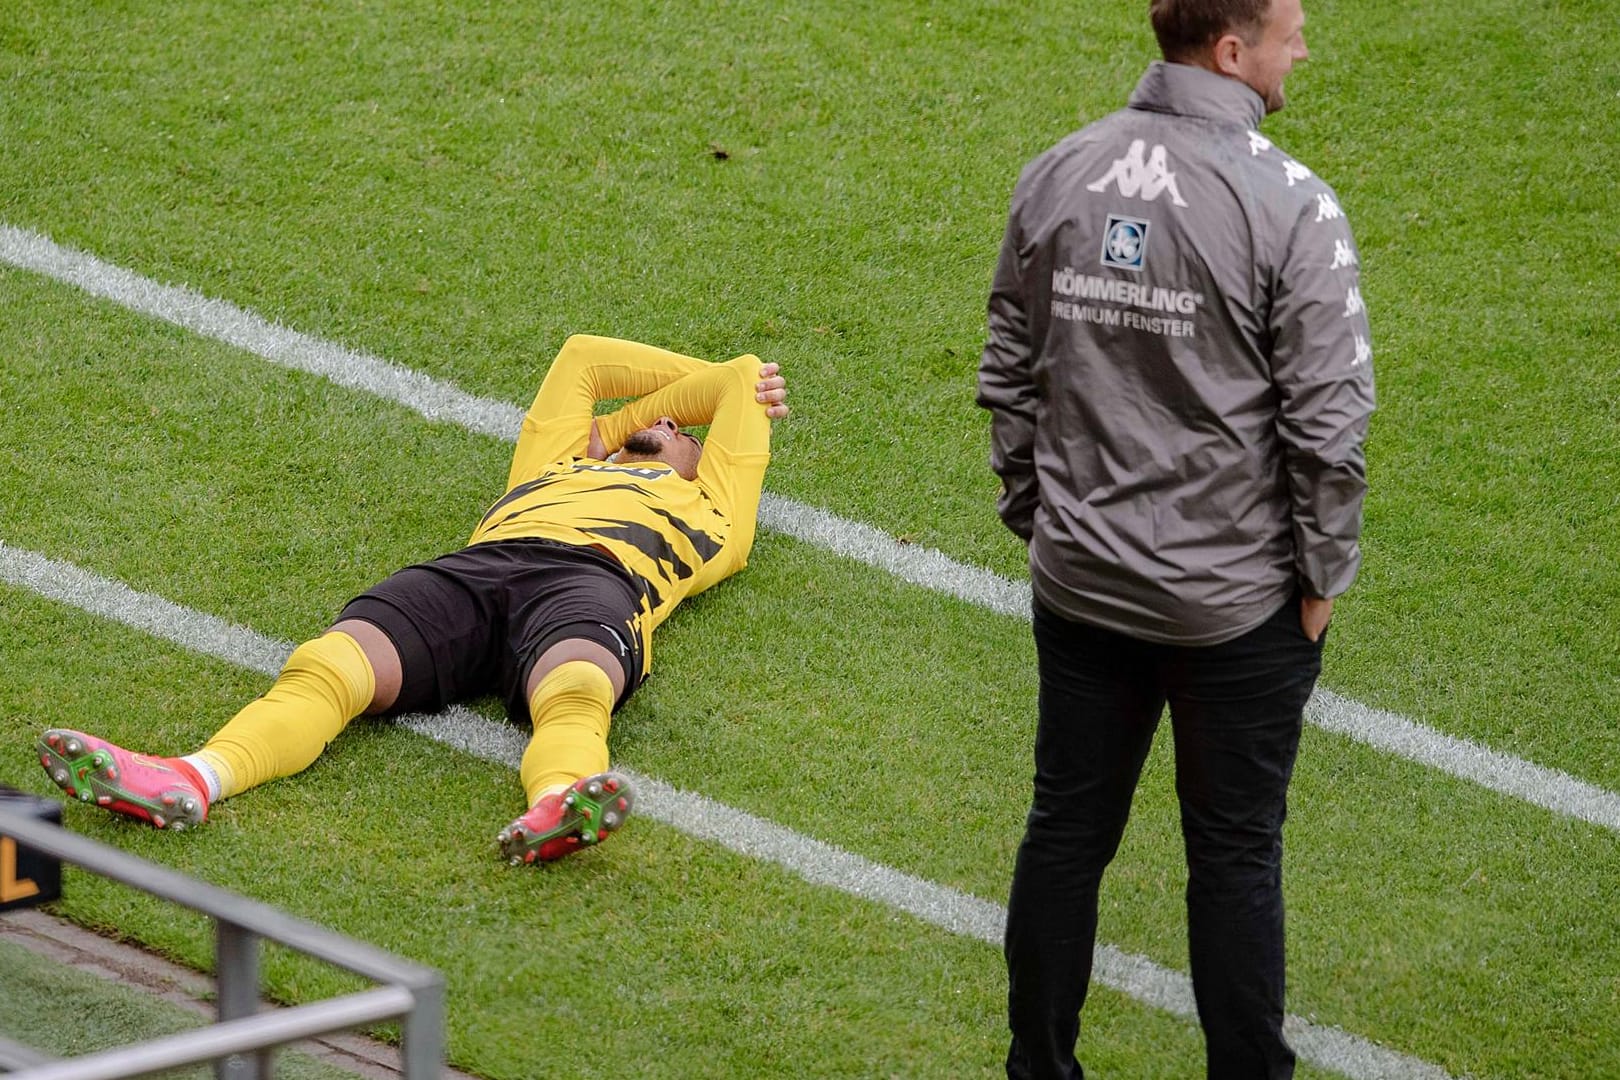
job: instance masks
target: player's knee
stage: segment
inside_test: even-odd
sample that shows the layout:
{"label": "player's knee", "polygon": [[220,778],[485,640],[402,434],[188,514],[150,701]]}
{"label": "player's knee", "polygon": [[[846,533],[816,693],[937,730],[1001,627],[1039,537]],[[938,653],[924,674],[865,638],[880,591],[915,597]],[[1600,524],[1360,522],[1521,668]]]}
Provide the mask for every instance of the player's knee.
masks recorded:
{"label": "player's knee", "polygon": [[283,682],[314,684],[337,698],[346,712],[356,713],[369,704],[374,692],[375,678],[364,652],[353,638],[341,632],[330,632],[297,646],[284,665],[280,678]]}
{"label": "player's knee", "polygon": [[613,684],[608,674],[598,665],[587,661],[576,660],[563,663],[546,674],[537,685],[531,697],[531,711],[538,717],[548,706],[569,705],[611,711],[614,699]]}

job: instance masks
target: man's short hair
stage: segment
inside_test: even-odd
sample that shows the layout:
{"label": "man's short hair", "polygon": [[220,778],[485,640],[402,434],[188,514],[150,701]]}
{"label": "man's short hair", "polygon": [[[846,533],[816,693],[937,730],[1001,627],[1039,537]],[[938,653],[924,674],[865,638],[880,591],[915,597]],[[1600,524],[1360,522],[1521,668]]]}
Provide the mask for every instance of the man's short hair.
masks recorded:
{"label": "man's short hair", "polygon": [[1226,33],[1237,33],[1245,42],[1252,43],[1263,29],[1274,0],[1150,0],[1150,19],[1164,58],[1173,62],[1185,60],[1204,51]]}

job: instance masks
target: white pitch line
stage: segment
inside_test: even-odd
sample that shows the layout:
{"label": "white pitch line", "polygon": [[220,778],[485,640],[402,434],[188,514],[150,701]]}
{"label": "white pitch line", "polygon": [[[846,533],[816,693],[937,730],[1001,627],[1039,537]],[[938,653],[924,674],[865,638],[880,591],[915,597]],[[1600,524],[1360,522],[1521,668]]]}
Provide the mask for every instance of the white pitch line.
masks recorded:
{"label": "white pitch line", "polygon": [[[809,882],[897,910],[950,933],[1000,946],[1007,912],[1000,905],[872,861],[751,814],[621,767],[636,784],[638,813],[742,855],[776,864]],[[272,676],[277,673],[294,646],[58,560],[0,542],[0,581],[136,629],[189,650]],[[1391,1050],[1339,1029],[1289,1015],[1285,1019],[1286,1034],[1301,1058],[1355,1080],[1451,1080],[1449,1074],[1431,1063]],[[1196,1022],[1196,1009],[1189,977],[1107,944],[1095,946],[1093,981],[1184,1019]],[[435,716],[409,715],[396,720],[404,727],[470,755],[517,770],[528,739],[513,725],[492,721],[464,707],[454,706]]]}
{"label": "white pitch line", "polygon": [[[227,302],[208,298],[186,288],[162,285],[82,252],[60,246],[42,234],[0,224],[0,261],[67,283],[132,310],[236,346],[279,365],[322,376],[340,384],[400,403],[429,419],[454,423],[472,431],[515,442],[524,411],[518,407],[473,396],[416,371],[270,323]],[[1376,709],[1319,689],[1307,709],[1307,719],[1321,728],[1549,810],[1620,833],[1620,795],[1574,777],[1470,741],[1449,736],[1393,713]],[[760,507],[760,523],[767,528],[889,573],[905,581],[1008,615],[1029,618],[1030,586],[960,563],[933,549],[901,543],[877,529],[795,501],[767,494]]]}

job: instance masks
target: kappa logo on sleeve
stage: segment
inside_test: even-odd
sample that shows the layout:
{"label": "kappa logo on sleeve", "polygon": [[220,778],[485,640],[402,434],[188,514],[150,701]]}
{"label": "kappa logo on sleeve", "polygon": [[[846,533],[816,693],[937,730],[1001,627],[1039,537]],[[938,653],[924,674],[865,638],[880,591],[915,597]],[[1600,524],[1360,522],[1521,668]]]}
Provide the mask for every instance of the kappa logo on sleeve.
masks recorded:
{"label": "kappa logo on sleeve", "polygon": [[1372,357],[1372,351],[1370,343],[1358,333],[1353,335],[1355,354],[1351,364],[1354,369],[1370,363]]}
{"label": "kappa logo on sleeve", "polygon": [[1168,169],[1166,150],[1163,145],[1155,145],[1149,153],[1144,140],[1138,139],[1132,142],[1124,156],[1114,161],[1108,171],[1099,179],[1087,185],[1087,189],[1094,192],[1102,192],[1111,184],[1116,184],[1120,193],[1125,197],[1153,201],[1167,191],[1174,205],[1185,208],[1188,204],[1177,189],[1175,174]]}
{"label": "kappa logo on sleeve", "polygon": [[1100,261],[1103,266],[1138,272],[1144,270],[1149,221],[1119,215],[1109,214],[1106,223]]}

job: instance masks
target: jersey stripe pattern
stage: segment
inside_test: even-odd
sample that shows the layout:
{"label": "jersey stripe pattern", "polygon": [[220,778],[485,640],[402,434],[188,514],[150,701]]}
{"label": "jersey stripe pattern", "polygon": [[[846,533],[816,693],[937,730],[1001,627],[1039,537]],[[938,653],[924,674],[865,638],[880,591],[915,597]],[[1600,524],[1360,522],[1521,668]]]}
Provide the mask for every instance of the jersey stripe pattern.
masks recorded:
{"label": "jersey stripe pattern", "polygon": [[731,526],[696,483],[683,479],[669,466],[658,463],[621,465],[582,458],[554,464],[550,471],[509,491],[488,510],[471,537],[471,544],[517,538],[539,538],[605,549],[643,583],[645,596],[644,616],[649,630],[659,624],[689,591],[688,585],[704,564],[722,552]]}
{"label": "jersey stripe pattern", "polygon": [[[642,642],[643,674],[651,669],[651,633],[685,597],[708,588],[744,567],[754,538],[765,470],[770,458],[770,420],[754,395],[762,362],[750,354],[716,364],[634,342],[574,334],[557,354],[523,422],[504,493],[485,513],[468,544],[530,537],[599,549],[617,560],[632,576],[644,596],[636,628]],[[595,430],[606,450],[622,446],[629,436],[666,415],[682,427],[708,425],[708,434],[694,479],[686,479],[662,461],[612,462],[590,456]],[[627,399],[617,410],[596,414],[599,402]]]}

